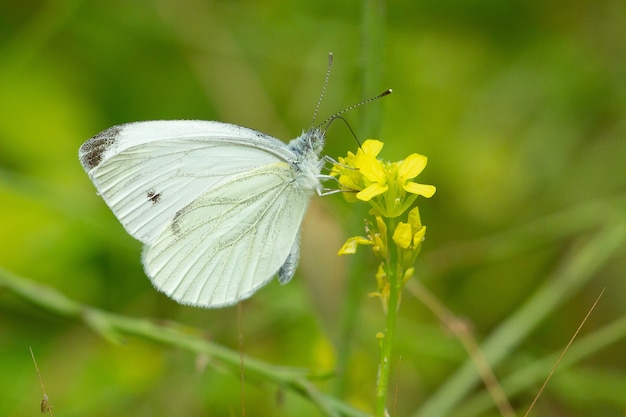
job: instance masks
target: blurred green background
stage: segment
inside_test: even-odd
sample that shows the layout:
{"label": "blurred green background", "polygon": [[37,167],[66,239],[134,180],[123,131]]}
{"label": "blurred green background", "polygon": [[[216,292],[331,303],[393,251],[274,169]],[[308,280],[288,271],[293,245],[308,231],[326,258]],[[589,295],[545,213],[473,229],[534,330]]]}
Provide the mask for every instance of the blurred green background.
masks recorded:
{"label": "blurred green background", "polygon": [[[129,237],[101,200],[77,160],[77,148],[89,137],[117,123],[156,119],[206,119],[242,124],[288,141],[309,126],[326,68],[328,51],[335,53],[334,67],[319,119],[390,87],[395,94],[344,115],[362,140],[373,136],[386,142],[382,156],[394,161],[415,152],[427,155],[430,163],[418,181],[438,186],[434,198],[420,201],[422,220],[429,230],[417,267],[419,279],[451,310],[471,322],[478,341],[492,341],[485,351],[498,356],[493,371],[503,381],[539,364],[539,373],[508,395],[517,412],[527,409],[552,364],[602,289],[608,289],[569,353],[577,360],[560,368],[538,403],[535,416],[626,416],[626,259],[624,248],[626,221],[626,5],[625,1],[394,1],[383,6],[384,15],[364,18],[367,2],[301,1],[46,1],[0,2],[0,268],[57,290],[78,302],[122,315],[180,322],[206,338],[238,350],[238,309],[203,310],[180,306],[155,291],[141,270],[140,244]],[[78,321],[33,305],[0,283],[0,411],[5,416],[37,415],[42,391],[27,347],[32,346],[56,416],[241,416],[239,375],[208,365],[187,351],[132,336],[114,345]],[[282,288],[274,281],[242,305],[243,353],[273,364],[310,369],[315,374],[333,372],[340,351],[350,356],[339,376],[319,383],[320,390],[371,413],[378,354],[375,335],[385,324],[378,300],[366,296],[375,289],[375,263],[365,251],[354,259],[338,258],[336,252],[347,237],[362,233],[362,208],[347,205],[339,195],[314,199],[304,226],[302,265],[293,282]],[[461,345],[418,300],[406,292],[400,314],[391,414],[401,416],[498,416],[493,406],[478,407],[484,392]],[[324,415],[308,402],[263,380],[245,386],[247,416]],[[352,135],[340,122],[329,128],[326,154],[336,157],[356,148]],[[349,276],[358,276],[357,291],[345,291]]]}

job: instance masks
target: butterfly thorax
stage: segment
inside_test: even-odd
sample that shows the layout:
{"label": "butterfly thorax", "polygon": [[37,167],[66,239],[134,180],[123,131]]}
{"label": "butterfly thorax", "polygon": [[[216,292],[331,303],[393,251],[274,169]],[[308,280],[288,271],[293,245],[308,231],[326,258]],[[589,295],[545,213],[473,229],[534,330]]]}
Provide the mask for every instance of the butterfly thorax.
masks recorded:
{"label": "butterfly thorax", "polygon": [[320,186],[320,174],[323,162],[320,161],[320,157],[324,144],[324,132],[319,129],[315,128],[307,131],[290,142],[288,146],[297,157],[293,164],[297,171],[294,181],[298,188],[310,191],[319,190]]}

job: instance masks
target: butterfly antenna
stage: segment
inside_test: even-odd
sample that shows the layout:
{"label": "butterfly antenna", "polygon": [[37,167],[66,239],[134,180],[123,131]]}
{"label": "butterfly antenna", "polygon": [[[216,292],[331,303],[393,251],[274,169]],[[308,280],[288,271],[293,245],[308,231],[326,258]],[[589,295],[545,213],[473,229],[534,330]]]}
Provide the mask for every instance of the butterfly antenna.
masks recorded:
{"label": "butterfly antenna", "polygon": [[325,94],[326,89],[328,84],[330,74],[333,60],[333,56],[332,52],[329,52],[328,61],[328,65],[326,74],[321,93],[314,111],[313,117],[311,125],[311,129],[313,129],[321,102]]}
{"label": "butterfly antenna", "polygon": [[[353,137],[357,143],[359,148],[361,147],[361,144],[356,134],[348,122],[344,117],[339,115],[335,115],[328,123],[329,124],[333,121],[338,119],[343,121],[349,130]],[[325,129],[324,130],[329,126],[327,125]]]}
{"label": "butterfly antenna", "polygon": [[319,126],[327,125],[335,119],[339,118],[339,116],[347,112],[359,107],[363,105],[379,99],[392,93],[392,89],[387,89],[378,95],[367,99],[360,102],[356,104],[350,106],[332,115],[322,122]]}

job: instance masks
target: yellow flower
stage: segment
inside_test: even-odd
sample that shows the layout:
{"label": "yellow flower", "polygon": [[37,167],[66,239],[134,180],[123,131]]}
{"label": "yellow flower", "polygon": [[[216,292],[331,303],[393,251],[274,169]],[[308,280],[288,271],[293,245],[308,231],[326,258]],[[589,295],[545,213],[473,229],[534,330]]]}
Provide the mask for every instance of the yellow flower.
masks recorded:
{"label": "yellow flower", "polygon": [[410,268],[413,264],[421,248],[421,244],[424,239],[426,231],[426,227],[421,224],[418,207],[416,206],[408,213],[408,223],[399,222],[395,230],[392,238],[398,249],[399,261],[404,268]]}
{"label": "yellow flower", "polygon": [[339,164],[334,164],[331,174],[336,176],[342,190],[355,192],[353,194],[348,192],[344,193],[348,201],[353,202],[360,200],[367,202],[383,217],[392,218],[399,216],[411,207],[419,195],[429,198],[435,193],[435,186],[416,183],[412,180],[420,174],[426,166],[427,160],[425,156],[417,154],[411,154],[405,160],[398,162],[385,162],[377,158],[384,144],[377,140],[366,140],[356,154],[349,153],[345,158],[339,158]]}
{"label": "yellow flower", "polygon": [[364,178],[362,183],[366,186],[358,192],[356,196],[359,200],[368,201],[374,197],[380,195],[388,190],[387,181],[387,177],[383,162],[376,158],[383,146],[382,142],[374,140],[367,140],[362,147],[362,153],[358,151],[353,165]]}
{"label": "yellow flower", "polygon": [[[426,227],[422,225],[418,208],[415,203],[418,196],[429,198],[437,191],[434,186],[417,183],[414,179],[425,169],[428,160],[425,156],[415,153],[398,162],[386,162],[377,158],[383,147],[383,142],[375,140],[366,140],[355,154],[350,152],[333,165],[331,173],[338,181],[346,199],[351,202],[363,201],[371,205],[370,215],[374,215],[375,221],[367,221],[365,227],[366,236],[350,237],[339,251],[339,255],[355,253],[359,245],[369,245],[380,262],[376,275],[377,291],[371,295],[378,297],[382,301],[383,309],[387,312],[392,292],[401,290],[406,281],[415,274],[414,263],[419,252],[426,232]],[[393,299],[396,306],[400,299],[399,295]]]}
{"label": "yellow flower", "polygon": [[358,236],[350,237],[344,244],[338,252],[338,255],[355,254],[359,245],[365,245],[372,246],[372,249],[376,256],[382,259],[385,259],[387,255],[387,228],[382,218],[376,216],[376,224],[375,226],[368,222],[365,228],[367,235],[367,237]]}
{"label": "yellow flower", "polygon": [[339,164],[335,164],[330,174],[336,176],[340,185],[343,190],[356,192],[356,199],[355,194],[349,193],[345,193],[346,199],[351,202],[355,202],[359,200],[366,201],[387,190],[384,184],[386,180],[385,173],[381,161],[377,160],[377,156],[383,147],[383,143],[376,140],[367,140],[363,144],[357,151],[356,155],[349,151],[345,158],[338,158]]}
{"label": "yellow flower", "polygon": [[421,195],[427,198],[432,197],[436,190],[435,186],[429,185],[424,185],[409,181],[421,173],[426,166],[427,161],[427,157],[419,154],[412,154],[401,162],[398,171],[398,179],[405,191],[412,194]]}

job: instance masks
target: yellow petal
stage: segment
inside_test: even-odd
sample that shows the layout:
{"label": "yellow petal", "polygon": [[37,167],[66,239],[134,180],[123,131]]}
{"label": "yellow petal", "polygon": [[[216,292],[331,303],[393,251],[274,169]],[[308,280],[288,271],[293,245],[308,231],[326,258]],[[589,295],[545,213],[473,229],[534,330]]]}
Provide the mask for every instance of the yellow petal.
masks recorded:
{"label": "yellow petal", "polygon": [[369,201],[373,198],[387,191],[388,185],[382,186],[376,183],[367,187],[356,194],[357,198],[362,201]]}
{"label": "yellow petal", "polygon": [[381,216],[376,216],[376,221],[378,230],[381,235],[381,238],[386,241],[387,239],[387,226]]}
{"label": "yellow petal", "polygon": [[411,226],[407,223],[400,222],[396,227],[392,238],[396,245],[404,249],[408,249],[412,242],[412,235]]}
{"label": "yellow petal", "polygon": [[338,252],[338,255],[351,254],[356,253],[357,248],[359,244],[364,245],[372,245],[373,242],[364,237],[358,236],[349,238]]}
{"label": "yellow petal", "polygon": [[413,247],[416,248],[424,241],[425,237],[426,230],[426,226],[422,226],[413,237]]}
{"label": "yellow petal", "polygon": [[419,230],[422,226],[418,207],[416,206],[408,212],[408,222],[411,226],[413,231],[414,230]]}
{"label": "yellow petal", "polygon": [[352,176],[345,175],[341,175],[338,179],[339,184],[343,187],[347,189],[354,190],[359,190],[361,187],[358,186],[354,180]]}
{"label": "yellow petal", "polygon": [[410,193],[425,196],[423,197],[430,198],[435,193],[436,189],[434,186],[430,185],[419,184],[414,182],[409,182],[403,186],[404,190]]}
{"label": "yellow petal", "polygon": [[372,139],[368,139],[362,144],[361,148],[365,154],[371,155],[371,156],[375,157],[379,154],[383,147],[384,143],[380,141]]}
{"label": "yellow petal", "polygon": [[402,183],[414,178],[422,172],[425,167],[427,163],[427,157],[419,154],[414,153],[408,156],[405,160],[401,162],[398,171],[398,177]]}
{"label": "yellow petal", "polygon": [[360,173],[371,182],[376,182],[380,184],[386,184],[386,173],[384,168],[382,162],[378,160],[374,157],[369,155],[361,155],[355,162],[355,166],[358,168]]}

